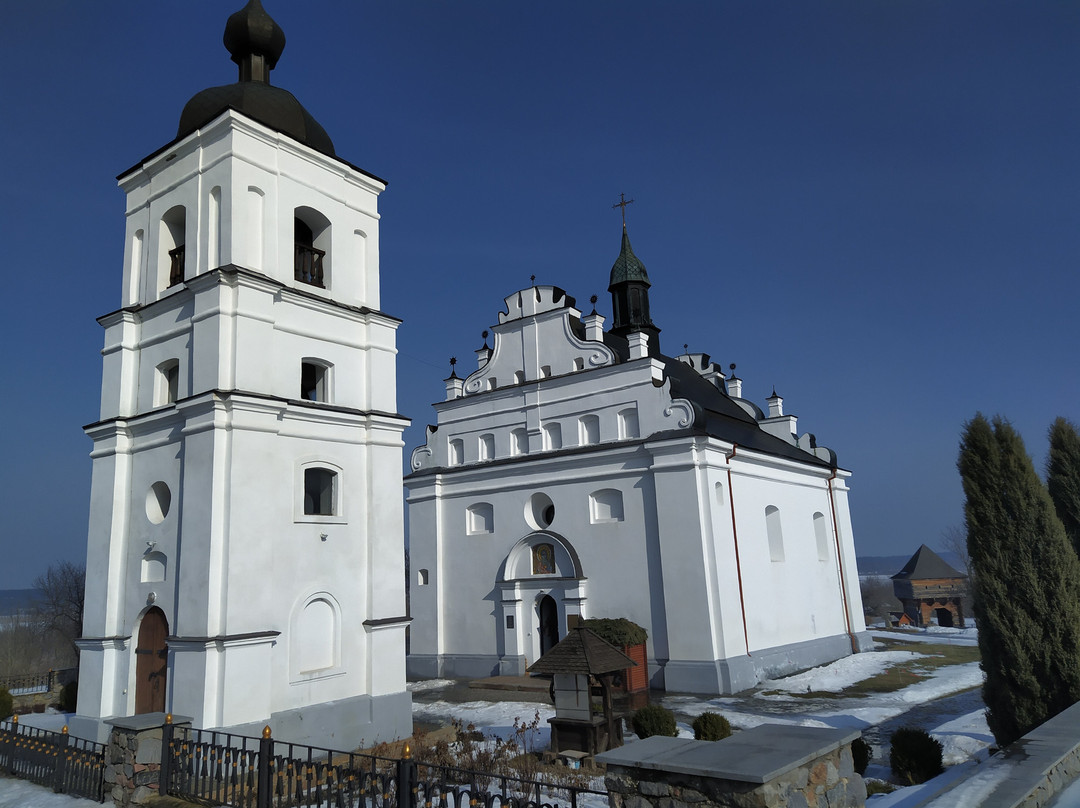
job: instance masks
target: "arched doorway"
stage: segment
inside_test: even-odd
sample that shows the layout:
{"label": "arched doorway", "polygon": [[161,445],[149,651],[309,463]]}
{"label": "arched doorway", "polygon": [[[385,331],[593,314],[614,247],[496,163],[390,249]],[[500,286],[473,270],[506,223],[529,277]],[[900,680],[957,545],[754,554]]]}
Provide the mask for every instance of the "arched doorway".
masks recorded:
{"label": "arched doorway", "polygon": [[139,714],[165,711],[165,700],[167,676],[167,649],[168,623],[163,611],[157,607],[152,607],[146,612],[141,621],[136,649],[136,676],[135,713]]}
{"label": "arched doorway", "polygon": [[549,595],[545,595],[538,604],[539,618],[540,650],[541,657],[559,642],[560,638],[558,611],[558,607],[554,599]]}

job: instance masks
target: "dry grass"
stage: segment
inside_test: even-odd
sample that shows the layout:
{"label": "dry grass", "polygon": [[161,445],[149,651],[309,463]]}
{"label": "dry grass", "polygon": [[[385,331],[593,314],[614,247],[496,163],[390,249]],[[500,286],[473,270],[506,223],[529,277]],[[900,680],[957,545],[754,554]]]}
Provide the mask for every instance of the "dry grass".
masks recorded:
{"label": "dry grass", "polygon": [[804,698],[833,698],[864,697],[875,694],[893,692],[927,679],[935,670],[946,666],[966,664],[981,661],[978,647],[907,641],[902,638],[878,638],[879,642],[886,647],[880,650],[895,651],[909,651],[922,655],[894,665],[877,675],[856,683],[839,692],[814,691],[802,693],[787,693],[783,691],[769,691],[768,695],[784,694]]}

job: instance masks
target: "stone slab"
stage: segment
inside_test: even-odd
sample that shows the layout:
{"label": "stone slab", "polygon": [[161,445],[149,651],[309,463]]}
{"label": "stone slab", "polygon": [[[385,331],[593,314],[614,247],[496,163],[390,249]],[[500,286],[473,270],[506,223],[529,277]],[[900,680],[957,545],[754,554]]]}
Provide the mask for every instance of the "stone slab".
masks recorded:
{"label": "stone slab", "polygon": [[[117,728],[134,731],[140,731],[165,726],[166,713],[158,712],[130,716],[126,716],[104,719],[103,723]],[[193,718],[174,714],[172,723],[175,725],[190,724]]]}
{"label": "stone slab", "polygon": [[674,772],[694,776],[762,784],[770,781],[814,759],[829,753],[851,742],[861,733],[857,730],[774,725],[766,724],[739,732],[723,740],[714,742],[653,736],[598,755],[596,761],[606,765]]}

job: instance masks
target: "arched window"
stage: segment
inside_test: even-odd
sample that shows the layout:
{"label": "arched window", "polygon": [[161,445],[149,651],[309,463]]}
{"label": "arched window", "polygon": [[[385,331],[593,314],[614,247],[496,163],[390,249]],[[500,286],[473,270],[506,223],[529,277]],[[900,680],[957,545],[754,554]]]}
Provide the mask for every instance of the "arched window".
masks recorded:
{"label": "arched window", "polygon": [[494,435],[490,433],[486,433],[479,437],[479,457],[481,461],[486,461],[494,459],[495,455],[495,439]]}
{"label": "arched window", "polygon": [[598,415],[589,414],[581,417],[579,420],[578,433],[579,445],[590,445],[599,443],[600,427]]}
{"label": "arched window", "polygon": [[316,466],[304,469],[304,515],[333,516],[337,514],[337,473],[330,469]]}
{"label": "arched window", "polygon": [[429,571],[426,569],[419,569],[418,571],[417,586],[427,586],[429,583]]}
{"label": "arched window", "polygon": [[528,452],[528,434],[526,428],[516,428],[511,431],[511,455],[517,456],[527,454]]}
{"label": "arched window", "polygon": [[329,593],[319,592],[308,597],[293,614],[290,641],[290,673],[293,681],[310,679],[328,675],[340,667],[340,648],[341,626],[340,608],[336,601]]}
{"label": "arched window", "polygon": [[813,513],[813,523],[819,561],[827,561],[829,558],[829,550],[826,520],[824,514],[820,512]]}
{"label": "arched window", "polygon": [[548,365],[543,365],[540,369],[540,378],[548,378],[552,375],[551,371],[551,367]]}
{"label": "arched window", "polygon": [[448,464],[451,466],[461,465],[464,461],[464,444],[462,439],[453,439],[448,442]]}
{"label": "arched window", "polygon": [[556,450],[562,448],[562,443],[561,426],[557,423],[549,423],[542,426],[543,444],[544,450]]}
{"label": "arched window", "polygon": [[161,277],[165,280],[161,288],[168,288],[182,283],[185,277],[186,237],[186,210],[181,204],[169,209],[162,218],[159,231]]}
{"label": "arched window", "polygon": [[590,521],[595,524],[599,523],[622,522],[624,517],[623,500],[621,492],[615,489],[601,489],[590,494]]}
{"label": "arched window", "polygon": [[154,406],[163,406],[177,402],[179,383],[179,359],[169,359],[157,366],[154,390]]}
{"label": "arched window", "polygon": [[312,207],[299,207],[294,210],[294,277],[297,281],[317,287],[325,287],[329,286],[330,261],[328,256],[330,244],[330,221]]}
{"label": "arched window", "polygon": [[573,362],[573,367],[575,371],[579,371],[584,370],[585,364],[583,357],[576,357]]}
{"label": "arched window", "polygon": [[778,562],[784,561],[784,552],[780,513],[778,508],[770,505],[766,507],[765,512],[766,529],[770,556],[771,561]]}
{"label": "arched window", "polygon": [[635,408],[628,408],[619,412],[617,416],[618,424],[618,433],[620,439],[631,439],[639,437],[638,415]]}
{"label": "arched window", "polygon": [[519,370],[514,372],[513,379],[513,384],[519,384],[524,383],[525,377],[524,371]]}
{"label": "arched window", "polygon": [[308,401],[328,403],[330,399],[330,364],[314,359],[303,359],[301,365],[300,398]]}
{"label": "arched window", "polygon": [[489,503],[476,503],[466,508],[466,528],[469,535],[493,533],[493,506]]}

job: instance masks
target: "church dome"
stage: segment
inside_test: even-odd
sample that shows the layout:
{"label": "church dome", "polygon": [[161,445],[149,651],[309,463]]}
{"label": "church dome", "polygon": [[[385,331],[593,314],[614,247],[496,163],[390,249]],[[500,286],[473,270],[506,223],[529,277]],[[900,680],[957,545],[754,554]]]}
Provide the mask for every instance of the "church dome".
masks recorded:
{"label": "church dome", "polygon": [[333,143],[326,131],[290,92],[270,84],[269,75],[285,47],[285,33],[262,7],[260,0],[250,0],[244,8],[229,17],[222,40],[239,68],[239,81],[233,84],[205,89],[198,93],[187,102],[181,115],[177,137],[184,137],[228,109],[233,109],[324,154],[335,156]]}
{"label": "church dome", "polygon": [[612,291],[612,287],[625,282],[638,282],[647,287],[651,285],[644,265],[633,252],[627,232],[624,225],[622,237],[621,251],[611,269],[609,284],[609,291]]}

